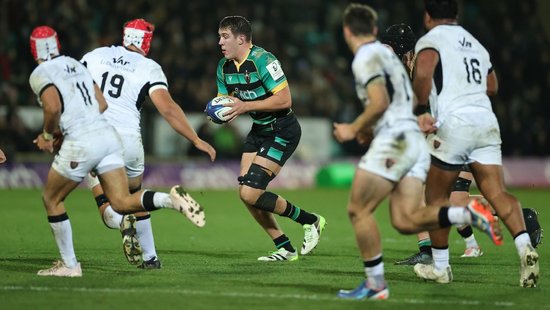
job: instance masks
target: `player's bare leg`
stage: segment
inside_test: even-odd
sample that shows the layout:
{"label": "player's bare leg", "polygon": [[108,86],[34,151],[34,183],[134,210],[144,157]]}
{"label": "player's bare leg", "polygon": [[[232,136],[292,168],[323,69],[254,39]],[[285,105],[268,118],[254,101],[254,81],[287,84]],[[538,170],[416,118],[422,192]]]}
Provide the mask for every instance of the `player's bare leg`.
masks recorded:
{"label": "player's bare leg", "polygon": [[73,245],[71,225],[63,203],[64,200],[71,191],[75,189],[78,183],[61,175],[51,167],[47,179],[43,192],[43,202],[46,209],[48,220],[61,256],[61,260],[54,262],[54,266],[48,269],[39,270],[37,274],[41,276],[81,277],[82,273],[80,265],[76,258]]}
{"label": "player's bare leg", "polygon": [[482,194],[488,201],[494,209],[499,217],[504,223],[513,237],[516,248],[520,257],[520,286],[525,287],[536,287],[539,276],[539,258],[538,254],[533,247],[528,233],[527,232],[520,203],[514,196],[507,191],[504,185],[504,177],[501,165],[483,165],[476,162],[470,165],[477,184]]}

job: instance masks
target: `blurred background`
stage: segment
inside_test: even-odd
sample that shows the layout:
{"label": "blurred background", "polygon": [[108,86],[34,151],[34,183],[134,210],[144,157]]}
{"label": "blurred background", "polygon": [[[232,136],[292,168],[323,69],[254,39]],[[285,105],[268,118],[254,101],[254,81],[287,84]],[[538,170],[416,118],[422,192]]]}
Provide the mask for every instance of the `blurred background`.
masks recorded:
{"label": "blurred background", "polygon": [[[40,1],[0,0],[0,146],[6,153],[11,164],[44,158],[31,142],[42,129],[42,113],[28,84],[28,77],[35,66],[29,48],[29,34],[34,26],[45,24],[57,29],[63,54],[79,59],[88,51],[100,46],[121,44],[123,22],[136,18],[145,18],[156,25],[150,56],[162,66],[167,77],[172,95],[188,115],[201,136],[217,147],[221,161],[239,158],[242,140],[250,125],[246,115],[230,125],[218,126],[207,123],[202,112],[206,103],[216,95],[215,73],[217,63],[221,57],[217,34],[219,20],[228,15],[243,15],[252,22],[254,43],[272,52],[281,62],[292,90],[293,108],[303,125],[304,135],[300,148],[294,156],[295,160],[328,162],[340,158],[355,158],[365,151],[354,142],[341,146],[331,136],[332,121],[343,122],[352,120],[362,109],[356,98],[350,67],[352,55],[342,38],[341,23],[342,12],[350,1],[336,0],[273,0],[175,1],[153,0],[113,1],[102,0]],[[524,158],[542,161],[550,152],[548,140],[550,108],[545,107],[550,101],[550,0],[488,0],[484,1],[464,0],[460,2],[460,23],[480,40],[489,51],[500,82],[500,93],[491,100],[501,126],[504,156],[511,159]],[[200,162],[206,159],[173,132],[150,103],[145,103],[142,113],[144,142],[149,163],[188,160],[197,157]],[[423,35],[423,0],[373,0],[360,2],[368,4],[378,11],[380,32],[393,23],[409,23],[417,36]]]}

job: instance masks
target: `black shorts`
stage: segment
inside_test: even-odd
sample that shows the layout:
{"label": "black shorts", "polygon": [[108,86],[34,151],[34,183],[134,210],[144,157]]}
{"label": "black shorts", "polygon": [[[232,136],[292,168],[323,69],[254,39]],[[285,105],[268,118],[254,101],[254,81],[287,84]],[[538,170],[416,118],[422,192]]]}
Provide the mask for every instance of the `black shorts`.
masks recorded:
{"label": "black shorts", "polygon": [[273,123],[266,125],[260,125],[254,124],[245,141],[243,149],[243,153],[256,152],[258,156],[266,158],[282,166],[295,151],[301,138],[301,127],[295,115],[293,113],[276,119]]}

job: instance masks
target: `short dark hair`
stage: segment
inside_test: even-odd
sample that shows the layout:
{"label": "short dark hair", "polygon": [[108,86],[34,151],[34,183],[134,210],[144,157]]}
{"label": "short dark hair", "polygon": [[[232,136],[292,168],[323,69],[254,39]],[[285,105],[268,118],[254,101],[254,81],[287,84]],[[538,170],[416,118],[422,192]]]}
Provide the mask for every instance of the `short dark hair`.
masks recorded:
{"label": "short dark hair", "polygon": [[344,12],[343,24],[349,28],[351,32],[355,35],[364,35],[373,34],[374,29],[376,25],[378,18],[376,11],[367,5],[355,3],[350,3]]}
{"label": "short dark hair", "polygon": [[425,11],[429,14],[432,19],[456,19],[458,16],[458,4],[456,0],[424,0],[425,6]]}
{"label": "short dark hair", "polygon": [[252,39],[252,30],[250,22],[245,18],[241,16],[226,16],[220,21],[219,25],[219,29],[228,29],[235,35],[244,35],[247,42]]}

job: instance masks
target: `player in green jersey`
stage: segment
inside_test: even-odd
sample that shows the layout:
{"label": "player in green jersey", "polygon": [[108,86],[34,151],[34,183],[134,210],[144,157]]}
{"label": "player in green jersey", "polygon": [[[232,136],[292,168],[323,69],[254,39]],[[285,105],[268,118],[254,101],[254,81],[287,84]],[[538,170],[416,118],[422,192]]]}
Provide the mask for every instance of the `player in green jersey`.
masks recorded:
{"label": "player in green jersey", "polygon": [[241,199],[253,217],[273,240],[277,250],[270,255],[259,257],[259,261],[293,261],[298,259],[298,254],[288,238],[279,227],[273,214],[290,218],[303,226],[305,232],[301,255],[309,254],[317,245],[326,222],[322,216],[307,212],[278,195],[266,190],[268,184],[280,171],[282,167],[295,150],[301,137],[301,128],[291,108],[291,94],[286,77],[279,62],[274,55],[260,47],[252,44],[252,29],[249,21],[241,16],[227,16],[221,20],[218,31],[221,50],[224,57],[220,61],[217,68],[217,80],[218,96],[225,95],[232,96],[234,103],[227,105],[233,108],[225,114],[232,120],[242,114],[248,113],[253,118],[253,124],[244,144],[239,179],[239,193]]}

